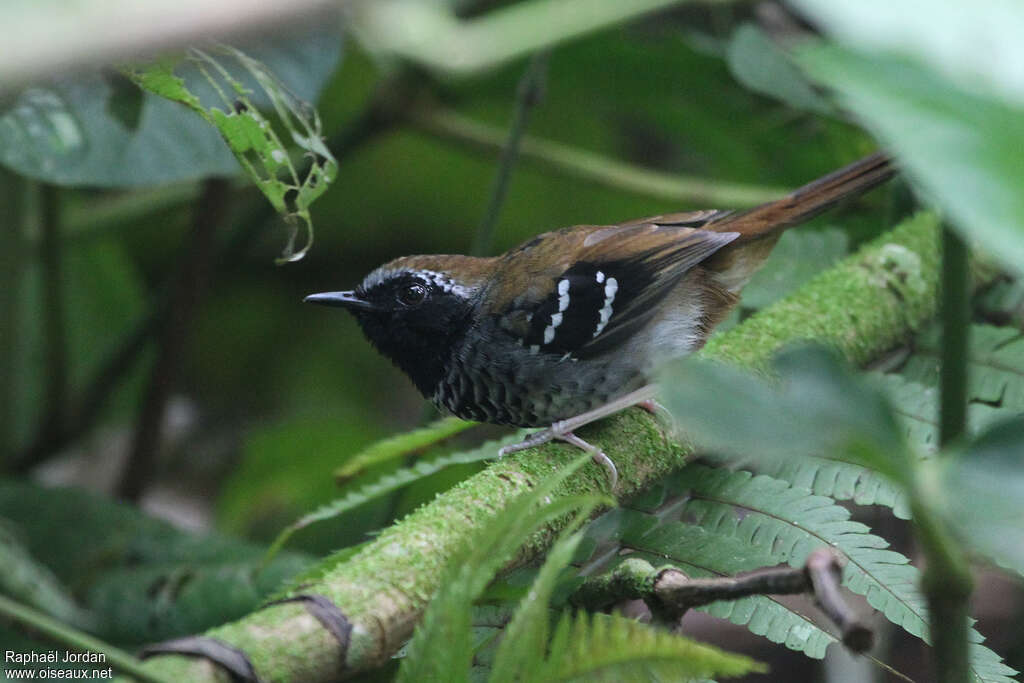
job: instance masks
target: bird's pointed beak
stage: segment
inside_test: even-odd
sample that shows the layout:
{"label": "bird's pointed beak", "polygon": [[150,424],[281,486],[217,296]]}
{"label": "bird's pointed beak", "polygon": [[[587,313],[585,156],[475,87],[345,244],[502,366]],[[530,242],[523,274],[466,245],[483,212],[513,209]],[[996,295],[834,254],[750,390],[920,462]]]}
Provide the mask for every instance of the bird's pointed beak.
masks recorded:
{"label": "bird's pointed beak", "polygon": [[351,309],[373,310],[376,308],[373,304],[358,296],[354,290],[347,291],[327,292],[312,294],[304,298],[303,302],[335,307],[339,307]]}

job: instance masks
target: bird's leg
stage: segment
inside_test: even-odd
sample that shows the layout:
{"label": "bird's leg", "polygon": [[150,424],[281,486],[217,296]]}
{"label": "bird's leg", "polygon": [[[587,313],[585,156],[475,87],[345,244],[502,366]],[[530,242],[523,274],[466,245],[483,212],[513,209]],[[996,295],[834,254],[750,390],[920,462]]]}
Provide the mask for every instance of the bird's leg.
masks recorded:
{"label": "bird's leg", "polygon": [[666,424],[671,424],[672,420],[671,413],[660,403],[656,400],[652,399],[637,402],[636,406],[641,408],[649,413],[660,421]]}
{"label": "bird's leg", "polygon": [[613,462],[598,448],[577,437],[573,432],[580,427],[621,411],[634,405],[641,405],[645,410],[652,411],[648,404],[656,406],[655,410],[661,407],[652,399],[656,391],[654,385],[648,385],[617,398],[595,409],[570,418],[553,423],[549,428],[530,434],[523,441],[501,448],[498,457],[538,446],[553,440],[564,441],[592,453],[595,461],[609,470],[613,490],[618,479],[617,470]]}

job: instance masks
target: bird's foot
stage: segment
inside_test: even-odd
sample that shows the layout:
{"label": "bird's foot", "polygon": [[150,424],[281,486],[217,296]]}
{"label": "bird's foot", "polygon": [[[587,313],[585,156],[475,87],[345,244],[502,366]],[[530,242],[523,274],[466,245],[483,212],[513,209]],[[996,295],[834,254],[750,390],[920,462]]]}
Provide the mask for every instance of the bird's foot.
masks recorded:
{"label": "bird's foot", "polygon": [[523,441],[503,447],[499,451],[499,457],[538,446],[553,440],[558,440],[575,446],[590,453],[594,461],[606,469],[609,476],[610,489],[614,491],[617,485],[618,477],[618,471],[613,461],[599,448],[583,440],[570,431],[566,432],[558,429],[560,423],[556,423],[548,428],[529,435]]}

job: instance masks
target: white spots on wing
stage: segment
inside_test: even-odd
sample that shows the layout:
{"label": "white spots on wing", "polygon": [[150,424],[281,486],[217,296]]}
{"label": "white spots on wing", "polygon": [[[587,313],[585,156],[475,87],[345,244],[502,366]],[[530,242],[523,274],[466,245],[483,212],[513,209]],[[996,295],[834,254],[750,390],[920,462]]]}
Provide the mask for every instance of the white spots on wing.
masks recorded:
{"label": "white spots on wing", "polygon": [[546,345],[551,344],[555,337],[556,330],[563,321],[563,312],[568,308],[569,302],[569,281],[564,279],[558,284],[559,302],[559,311],[551,315],[551,323],[544,329],[543,343]]}
{"label": "white spots on wing", "polygon": [[568,308],[570,300],[569,290],[570,284],[568,279],[564,279],[559,282],[557,291],[559,296],[559,313],[563,312]]}
{"label": "white spots on wing", "polygon": [[605,280],[605,274],[601,271],[597,271],[596,276],[596,282],[599,284],[604,282]]}
{"label": "white spots on wing", "polygon": [[[613,312],[613,304],[618,288],[617,280],[611,276],[605,283],[603,305],[599,313],[600,317],[596,328],[592,337],[597,337],[604,329],[607,325]],[[599,270],[598,275],[598,282],[601,282],[604,278],[603,274]]]}

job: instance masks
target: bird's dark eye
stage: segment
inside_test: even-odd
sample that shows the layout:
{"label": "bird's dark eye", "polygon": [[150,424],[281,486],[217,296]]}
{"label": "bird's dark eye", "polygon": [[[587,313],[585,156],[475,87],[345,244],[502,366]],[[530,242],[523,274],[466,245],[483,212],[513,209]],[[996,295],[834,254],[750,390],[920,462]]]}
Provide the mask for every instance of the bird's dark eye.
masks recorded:
{"label": "bird's dark eye", "polygon": [[413,306],[423,302],[427,295],[427,289],[423,284],[413,283],[402,288],[398,291],[396,296],[399,302],[406,306]]}

